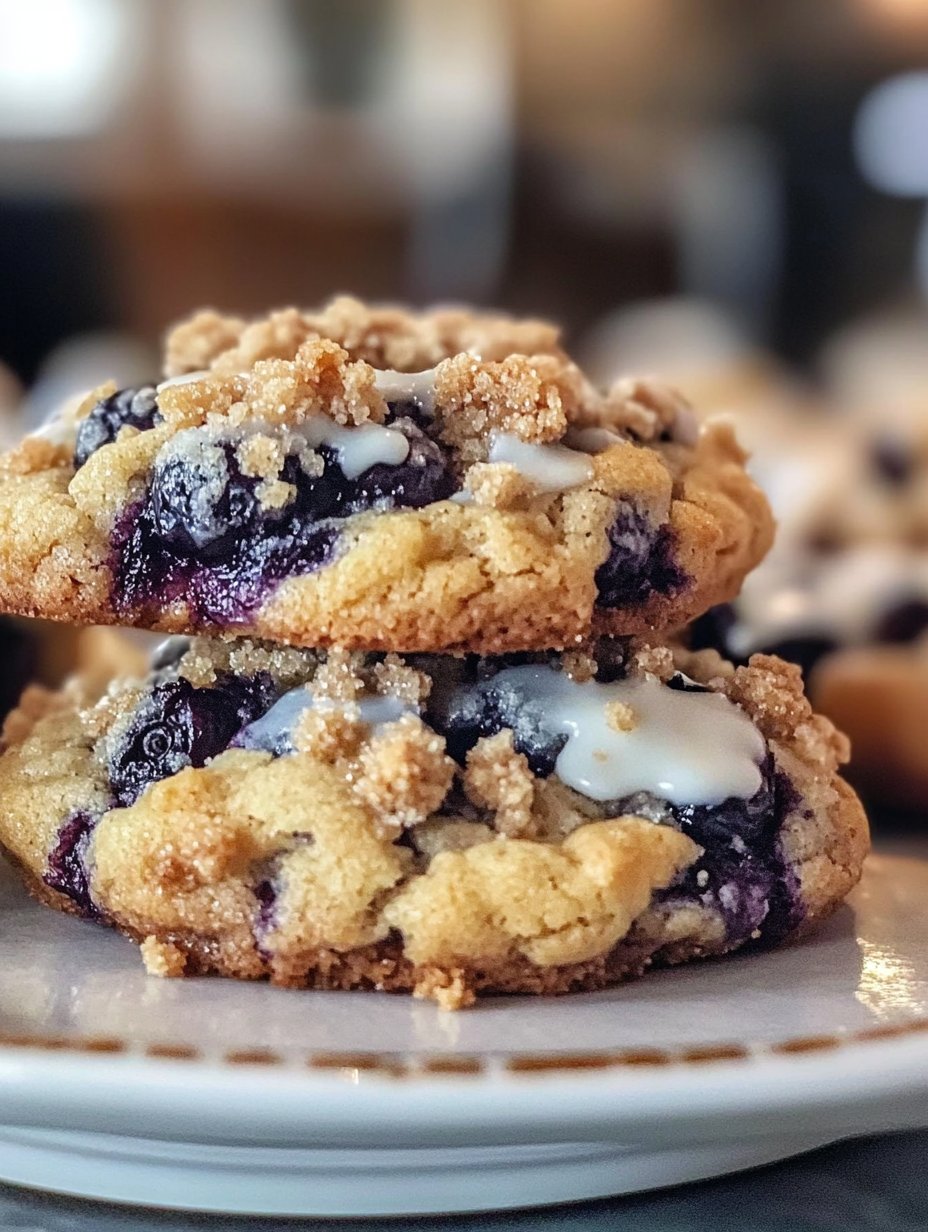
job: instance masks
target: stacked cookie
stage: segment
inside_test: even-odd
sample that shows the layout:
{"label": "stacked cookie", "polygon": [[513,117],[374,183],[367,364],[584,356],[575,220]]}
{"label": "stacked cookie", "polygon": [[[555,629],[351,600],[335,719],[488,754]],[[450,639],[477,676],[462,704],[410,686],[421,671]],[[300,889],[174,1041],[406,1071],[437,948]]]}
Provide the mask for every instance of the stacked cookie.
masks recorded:
{"label": "stacked cookie", "polygon": [[29,690],[7,724],[0,767],[0,839],[43,902],[114,925],[140,942],[148,970],[168,976],[212,972],[307,987],[405,989],[459,1007],[482,991],[558,992],[604,986],[654,965],[780,941],[836,906],[859,877],[867,826],[855,796],[836,774],[847,743],[805,700],[798,671],[768,656],[736,670],[713,653],[684,651],[678,631],[710,606],[731,598],[771,544],[772,519],[728,427],[697,427],[684,401],[656,383],[625,382],[602,394],[585,380],[546,324],[449,311],[415,315],[338,300],[316,315],[287,310],[251,324],[202,312],[168,337],[165,380],[156,388],[94,391],[74,415],[56,420],[5,458],[0,485],[0,610],[79,623],[114,623],[170,632],[145,678],[115,679],[103,695],[80,678],[58,695]]}

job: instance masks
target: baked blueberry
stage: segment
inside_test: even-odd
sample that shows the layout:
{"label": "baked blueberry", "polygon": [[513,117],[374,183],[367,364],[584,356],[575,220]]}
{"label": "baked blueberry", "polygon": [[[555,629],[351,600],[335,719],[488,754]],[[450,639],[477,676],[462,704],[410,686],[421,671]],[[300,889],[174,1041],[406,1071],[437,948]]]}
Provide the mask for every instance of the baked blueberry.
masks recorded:
{"label": "baked blueberry", "polygon": [[[464,687],[453,692],[441,714],[436,717],[436,724],[445,737],[450,755],[461,764],[480,738],[493,735],[505,728],[512,729],[514,749],[526,757],[533,774],[544,778],[553,773],[557,758],[567,742],[567,736],[549,731],[546,727],[543,704],[526,698],[521,691],[494,676],[476,685]],[[507,656],[507,666],[514,666],[514,656]]]}
{"label": "baked blueberry", "polygon": [[46,884],[71,899],[83,916],[92,919],[100,919],[100,914],[90,894],[90,878],[86,860],[88,847],[98,818],[85,811],[80,811],[70,816],[59,831],[56,844],[48,856],[47,869],[43,878]]}
{"label": "baked blueberry", "polygon": [[99,448],[115,441],[122,428],[131,427],[142,431],[150,429],[161,419],[156,400],[156,392],[153,386],[143,386],[136,388],[126,388],[99,400],[78,426],[74,455],[74,466],[79,469]]}
{"label": "baked blueberry", "polygon": [[608,531],[610,547],[609,555],[596,572],[595,579],[598,593],[597,604],[603,608],[641,605],[654,595],[675,596],[689,581],[674,559],[672,533],[666,526],[655,529],[644,515],[626,502],[621,502],[619,512]]}
{"label": "baked blueberry", "polygon": [[113,794],[120,805],[127,806],[135,802],[149,784],[171,776],[187,766],[199,767],[228,747],[233,738],[244,726],[266,710],[274,697],[268,680],[258,678],[251,680],[229,677],[213,688],[195,688],[183,676],[155,685],[139,704],[127,729],[109,756],[108,771]]}

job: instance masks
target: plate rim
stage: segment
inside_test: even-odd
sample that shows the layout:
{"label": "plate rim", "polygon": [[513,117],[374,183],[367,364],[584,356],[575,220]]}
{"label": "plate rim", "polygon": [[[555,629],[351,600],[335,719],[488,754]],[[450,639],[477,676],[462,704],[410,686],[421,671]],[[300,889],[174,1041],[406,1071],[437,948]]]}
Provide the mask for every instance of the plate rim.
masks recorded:
{"label": "plate rim", "polygon": [[250,1048],[228,1050],[219,1054],[194,1044],[153,1042],[144,1045],[116,1034],[77,1036],[55,1034],[0,1032],[0,1056],[27,1058],[36,1053],[75,1057],[120,1057],[156,1062],[175,1062],[228,1069],[248,1068],[277,1069],[341,1076],[350,1073],[355,1084],[381,1078],[410,1080],[443,1076],[475,1080],[502,1070],[535,1081],[585,1072],[638,1069],[695,1068],[809,1054],[832,1053],[847,1048],[881,1044],[911,1036],[928,1036],[928,1014],[842,1032],[792,1035],[769,1041],[736,1041],[722,1039],[702,1044],[657,1047],[653,1045],[627,1045],[613,1049],[489,1050],[478,1052],[388,1050],[384,1051]]}

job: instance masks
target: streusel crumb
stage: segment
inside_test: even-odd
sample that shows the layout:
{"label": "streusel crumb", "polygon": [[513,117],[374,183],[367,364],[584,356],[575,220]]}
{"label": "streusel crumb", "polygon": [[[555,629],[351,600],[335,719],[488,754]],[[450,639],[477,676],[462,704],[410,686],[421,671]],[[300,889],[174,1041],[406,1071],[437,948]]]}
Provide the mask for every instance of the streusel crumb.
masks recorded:
{"label": "streusel crumb", "polygon": [[441,805],[450,788],[455,772],[455,763],[445,752],[444,740],[416,716],[407,715],[377,730],[370,742],[362,748],[359,760],[359,775],[355,785],[356,792],[375,814],[379,830],[387,832],[410,826],[423,821]]}
{"label": "streusel crumb", "polygon": [[424,702],[429,696],[432,686],[432,680],[426,673],[413,667],[396,654],[389,653],[382,662],[374,663],[371,675],[379,693],[388,696],[393,696],[414,705]]}
{"label": "streusel crumb", "polygon": [[512,731],[504,730],[493,736],[482,738],[468,754],[463,781],[468,797],[477,805],[491,810],[495,813],[494,823],[496,830],[510,838],[530,838],[537,834],[537,822],[533,814],[535,780],[525,756],[514,749]]}
{"label": "streusel crumb", "polygon": [[692,408],[684,396],[673,387],[654,380],[638,378],[623,378],[613,384],[608,391],[597,413],[602,423],[616,430],[631,432],[642,441],[652,441],[664,434],[673,434],[682,416],[692,414]]}
{"label": "streusel crumb", "polygon": [[561,657],[562,671],[571,679],[579,683],[593,679],[597,673],[597,664],[595,658],[585,650],[577,650],[564,651]]}
{"label": "streusel crumb", "polygon": [[515,434],[527,442],[540,444],[561,439],[580,400],[580,377],[576,366],[550,356],[512,356],[500,362],[485,362],[463,353],[438,364],[435,375],[435,408],[443,440],[455,450],[464,464],[484,461],[490,434],[493,430]]}
{"label": "streusel crumb", "polygon": [[639,670],[654,676],[663,681],[669,680],[676,670],[672,651],[667,646],[655,646],[645,645],[634,651],[632,656],[635,667]]}
{"label": "streusel crumb", "polygon": [[255,418],[271,424],[298,425],[315,415],[324,415],[341,424],[381,423],[387,414],[386,402],[376,387],[375,369],[362,361],[351,361],[346,351],[330,340],[318,338],[305,341],[293,359],[260,359],[245,373],[226,376],[207,375],[202,380],[166,387],[159,396],[159,406],[166,422],[194,426],[215,418],[241,423]]}
{"label": "streusel crumb", "polygon": [[313,678],[313,692],[316,697],[345,702],[353,701],[364,691],[365,683],[362,672],[363,666],[363,654],[359,652],[350,652],[336,648],[331,650],[320,664]]}
{"label": "streusel crumb", "polygon": [[181,978],[186,972],[187,959],[184,951],[172,943],[159,940],[155,935],[149,935],[140,943],[140,951],[147,973],[162,978]]}
{"label": "streusel crumb", "polygon": [[369,726],[362,720],[359,708],[353,704],[323,708],[307,708],[295,725],[292,735],[292,743],[297,752],[305,753],[327,763],[356,757],[362,743],[369,732]]}
{"label": "streusel crumb", "polygon": [[208,368],[216,357],[235,345],[246,325],[241,318],[223,315],[210,308],[197,312],[190,318],[173,327],[166,337],[164,370],[166,377],[172,378]]}
{"label": "streusel crumb", "polygon": [[611,702],[606,705],[606,720],[609,727],[618,732],[629,732],[634,730],[637,725],[637,717],[633,707],[626,703],[620,702]]}
{"label": "streusel crumb", "polygon": [[345,348],[353,359],[362,359],[375,367],[410,372],[425,370],[450,355],[466,351],[488,360],[502,359],[513,353],[562,355],[557,327],[541,320],[516,320],[500,314],[477,314],[465,309],[439,309],[418,313],[392,306],[371,306],[349,296],[338,296],[318,312],[303,312],[295,308],[282,309],[250,323],[204,311],[175,327],[167,338],[167,376],[213,367],[218,372],[229,374],[247,369],[260,359],[275,358],[292,359],[303,342],[312,337],[328,338]]}

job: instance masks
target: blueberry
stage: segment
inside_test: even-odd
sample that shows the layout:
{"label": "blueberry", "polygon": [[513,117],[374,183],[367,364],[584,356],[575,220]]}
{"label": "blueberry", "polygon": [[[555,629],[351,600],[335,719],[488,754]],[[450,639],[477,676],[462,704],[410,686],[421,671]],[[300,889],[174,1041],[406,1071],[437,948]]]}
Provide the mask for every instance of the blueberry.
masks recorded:
{"label": "blueberry", "polygon": [[595,579],[598,591],[597,605],[606,608],[641,605],[655,594],[673,596],[680,592],[690,580],[673,558],[674,539],[669,527],[653,528],[645,516],[625,501],[619,503],[619,511],[608,533],[610,553],[596,572]]}
{"label": "blueberry", "polygon": [[714,806],[702,805],[679,806],[675,811],[683,831],[708,850],[723,851],[729,847],[732,836],[737,836],[746,844],[756,845],[768,840],[779,824],[776,814],[772,758],[768,755],[762,774],[762,785],[750,799],[731,797]]}
{"label": "blueberry", "polygon": [[152,522],[156,532],[165,543],[181,552],[205,555],[219,551],[229,539],[241,533],[254,518],[259,507],[254,480],[245,480],[230,467],[232,448],[215,445],[193,458],[171,453],[157,464],[153,476],[151,499]]}
{"label": "blueberry", "polygon": [[762,785],[750,800],[731,798],[716,806],[686,806],[672,809],[681,830],[691,836],[705,851],[698,861],[662,896],[669,900],[692,899],[716,908],[723,915],[729,940],[756,945],[772,944],[796,927],[802,916],[801,898],[796,878],[781,849],[780,832],[786,817],[801,805],[801,798],[789,778],[775,767],[769,754],[762,767]]}
{"label": "blueberry", "polygon": [[156,684],[139,705],[128,728],[111,754],[108,767],[111,786],[118,804],[125,807],[133,804],[149,784],[171,776],[187,766],[199,767],[226,749],[239,731],[266,710],[273,700],[273,690],[268,679],[262,677],[246,680],[228,676],[212,688],[196,688],[182,677]]}
{"label": "blueberry", "polygon": [[258,909],[255,930],[257,934],[264,935],[272,929],[276,922],[278,893],[275,880],[270,877],[266,877],[253,886],[253,892],[258,902]]}
{"label": "blueberry", "polygon": [[600,683],[611,683],[625,678],[627,671],[628,644],[624,640],[608,638],[601,638],[597,643],[594,650],[594,657],[597,665],[596,678]]}
{"label": "blueberry", "polygon": [[74,457],[75,468],[80,468],[100,448],[115,441],[122,427],[130,426],[139,430],[150,430],[162,419],[156,403],[156,391],[152,385],[136,388],[126,388],[98,401],[78,427]]}
{"label": "blueberry", "polygon": [[928,603],[921,599],[912,598],[901,603],[887,611],[879,621],[874,631],[876,641],[890,643],[907,643],[916,640],[928,629]]}
{"label": "blueberry", "polygon": [[76,905],[80,914],[89,919],[100,919],[100,913],[92,899],[90,891],[90,876],[86,860],[88,850],[93,831],[99,819],[84,810],[71,815],[59,830],[56,843],[48,856],[47,869],[43,879],[47,885],[70,898]]}
{"label": "blueberry", "polygon": [[412,418],[406,416],[393,420],[390,426],[406,435],[410,446],[406,460],[398,465],[376,464],[358,477],[346,495],[345,509],[346,513],[359,513],[375,508],[390,508],[395,507],[418,508],[451,497],[457,486],[445,455],[440,446],[428,436]]}
{"label": "blueberry", "polygon": [[493,735],[505,728],[512,729],[514,749],[526,756],[533,773],[542,778],[553,773],[557,758],[567,741],[567,735],[549,732],[546,728],[544,709],[540,703],[530,701],[510,685],[492,678],[477,685],[463,687],[454,691],[439,713],[434,716],[434,724],[445,736],[450,755],[461,763],[480,738]]}
{"label": "blueberry", "polygon": [[691,693],[706,693],[712,691],[707,686],[700,684],[686,676],[677,670],[666,683],[668,688],[677,691]]}
{"label": "blueberry", "polygon": [[409,455],[400,466],[375,465],[353,480],[344,475],[333,447],[320,446],[321,474],[308,473],[295,452],[286,458],[279,478],[292,488],[292,498],[280,508],[266,508],[258,498],[259,479],[242,473],[233,442],[206,439],[195,430],[179,434],[157,461],[149,492],[139,504],[125,511],[114,532],[114,600],[120,612],[128,616],[183,600],[199,626],[245,624],[273,588],[287,577],[309,573],[332,561],[341,537],[341,520],[355,513],[399,507],[416,508],[450,496],[456,486],[444,451],[410,418],[404,415],[392,424],[410,440]]}

